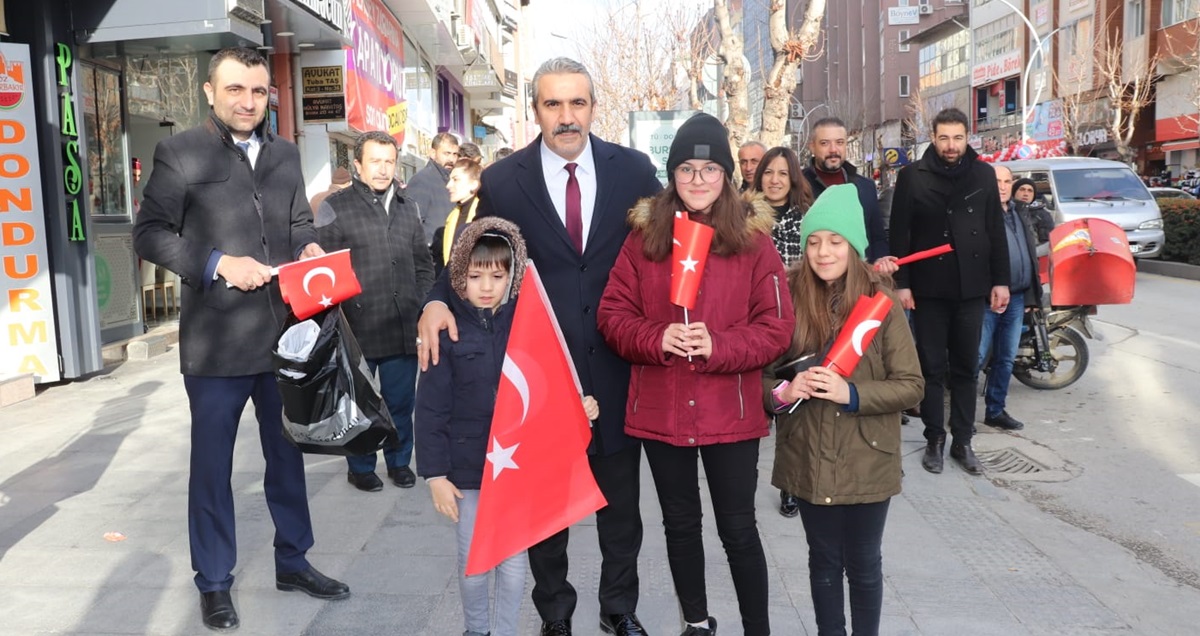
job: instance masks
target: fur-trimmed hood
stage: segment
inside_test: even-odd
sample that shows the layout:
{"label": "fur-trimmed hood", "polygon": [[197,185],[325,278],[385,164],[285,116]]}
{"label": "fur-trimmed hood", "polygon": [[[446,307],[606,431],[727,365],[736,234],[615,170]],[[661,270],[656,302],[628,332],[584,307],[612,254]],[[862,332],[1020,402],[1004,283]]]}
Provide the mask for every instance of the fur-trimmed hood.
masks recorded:
{"label": "fur-trimmed hood", "polygon": [[508,242],[512,250],[512,260],[509,289],[505,296],[505,303],[515,297],[518,293],[526,269],[528,258],[526,244],[517,226],[511,222],[498,217],[484,217],[475,220],[463,228],[454,242],[447,267],[449,272],[451,286],[460,298],[465,298],[470,255],[476,244],[483,235],[500,236]]}
{"label": "fur-trimmed hood", "polygon": [[[744,194],[743,198],[747,207],[748,221],[746,227],[748,233],[760,233],[770,236],[775,223],[775,211],[766,201],[761,193]],[[639,200],[635,206],[629,210],[627,217],[628,223],[632,230],[637,231],[643,230],[649,224],[652,204],[655,197],[648,197]]]}

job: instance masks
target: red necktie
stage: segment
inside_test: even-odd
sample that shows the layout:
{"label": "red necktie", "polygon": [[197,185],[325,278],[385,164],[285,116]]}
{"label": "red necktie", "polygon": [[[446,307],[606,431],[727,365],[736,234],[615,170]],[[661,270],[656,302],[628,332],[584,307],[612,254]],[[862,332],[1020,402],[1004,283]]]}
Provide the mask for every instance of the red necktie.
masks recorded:
{"label": "red necktie", "polygon": [[566,188],[566,230],[577,251],[582,253],[583,249],[582,205],[579,183],[575,175],[577,163],[567,163],[565,167],[569,175]]}

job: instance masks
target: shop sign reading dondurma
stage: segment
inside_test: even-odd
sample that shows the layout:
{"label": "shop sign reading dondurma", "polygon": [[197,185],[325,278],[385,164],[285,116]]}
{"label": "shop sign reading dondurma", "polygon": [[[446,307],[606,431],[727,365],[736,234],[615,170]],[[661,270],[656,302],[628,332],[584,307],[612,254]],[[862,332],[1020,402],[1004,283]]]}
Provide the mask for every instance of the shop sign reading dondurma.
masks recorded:
{"label": "shop sign reading dondurma", "polygon": [[0,277],[0,341],[4,354],[0,356],[0,376],[31,373],[36,383],[52,382],[60,379],[56,345],[57,337],[54,321],[41,176],[38,170],[37,118],[32,97],[32,81],[29,47],[23,44],[0,43],[0,264],[4,275]]}

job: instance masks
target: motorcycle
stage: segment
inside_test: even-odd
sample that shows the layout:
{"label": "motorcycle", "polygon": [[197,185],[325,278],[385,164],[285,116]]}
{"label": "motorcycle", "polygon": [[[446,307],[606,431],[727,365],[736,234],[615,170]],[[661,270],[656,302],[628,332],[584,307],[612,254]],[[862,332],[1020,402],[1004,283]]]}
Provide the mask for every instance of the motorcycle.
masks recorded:
{"label": "motorcycle", "polygon": [[1089,362],[1089,351],[1085,338],[1096,339],[1088,317],[1097,313],[1096,305],[1052,306],[1048,311],[1038,307],[1026,312],[1023,318],[1022,332],[1014,362],[1012,374],[1017,380],[1033,389],[1046,390],[1062,389],[1076,382],[1086,370]]}

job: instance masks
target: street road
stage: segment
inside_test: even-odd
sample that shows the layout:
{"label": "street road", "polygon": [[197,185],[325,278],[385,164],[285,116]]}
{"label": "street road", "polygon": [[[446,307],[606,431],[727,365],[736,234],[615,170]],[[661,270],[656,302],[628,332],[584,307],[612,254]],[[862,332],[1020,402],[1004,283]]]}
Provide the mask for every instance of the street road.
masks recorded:
{"label": "street road", "polygon": [[[1161,571],[1191,597],[1200,589],[1200,337],[1200,286],[1198,282],[1139,273],[1133,304],[1100,307],[1094,323],[1102,341],[1089,341],[1092,362],[1081,381],[1060,391],[1036,391],[1013,381],[1007,410],[1027,425],[1018,435],[979,435],[977,448],[1003,447],[1002,438],[1016,438],[1031,445],[1017,445],[1056,470],[1008,478],[1000,472],[989,473],[994,482],[1019,494],[1044,512],[1098,538],[1124,546],[1145,566]],[[1156,611],[1139,613],[1151,632],[1170,633],[1169,622],[1159,623],[1160,614],[1198,617],[1196,607],[1179,607],[1131,592],[1125,600],[1100,597],[1108,604],[1148,602]],[[1086,581],[1091,566],[1083,546],[1057,546],[1063,550],[1080,549],[1083,560],[1055,559],[1061,563],[1077,563]],[[1089,576],[1121,576],[1117,573],[1096,571]],[[1038,545],[1049,551],[1057,547]]]}

